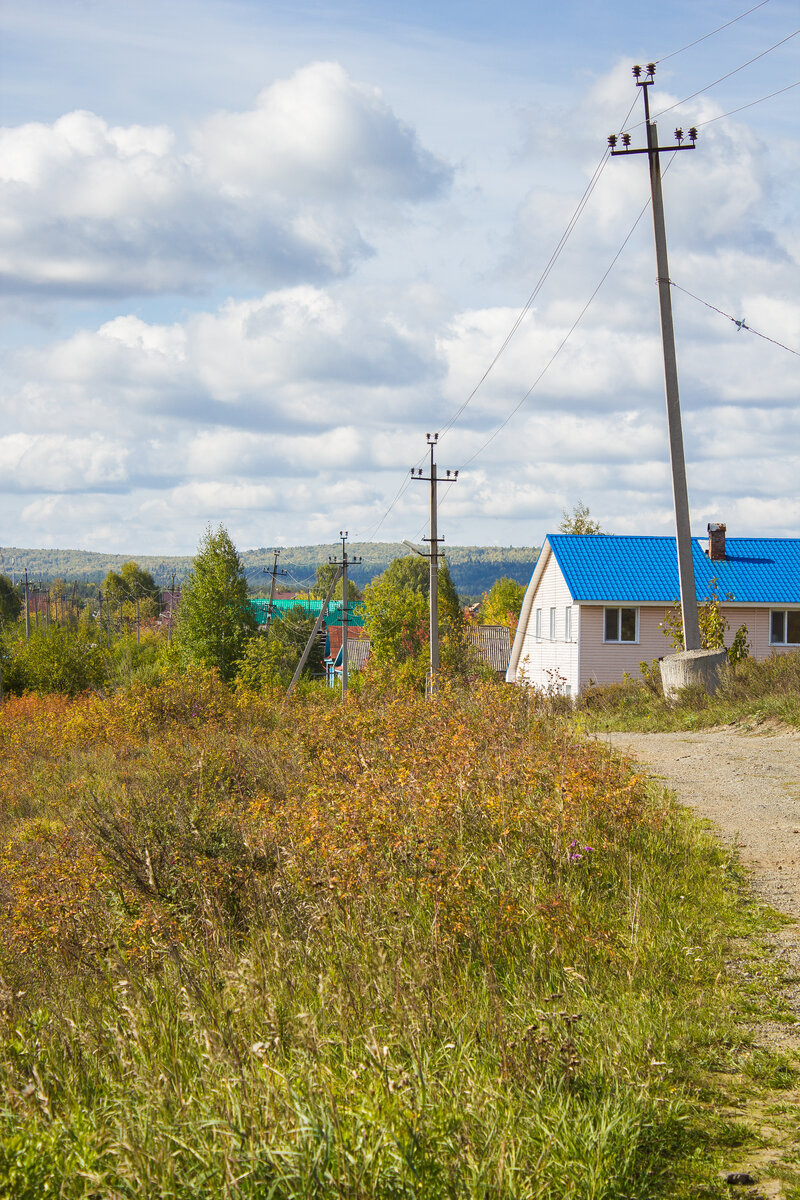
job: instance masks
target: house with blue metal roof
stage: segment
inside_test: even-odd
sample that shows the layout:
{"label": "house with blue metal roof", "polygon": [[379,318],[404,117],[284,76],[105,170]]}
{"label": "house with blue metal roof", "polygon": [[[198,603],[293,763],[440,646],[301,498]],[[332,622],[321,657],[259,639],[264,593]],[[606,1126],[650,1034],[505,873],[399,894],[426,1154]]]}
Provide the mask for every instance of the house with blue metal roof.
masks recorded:
{"label": "house with blue metal roof", "polygon": [[[505,679],[573,695],[590,685],[621,681],[625,673],[638,678],[641,664],[675,652],[664,632],[665,617],[678,604],[679,580],[674,537],[550,534],[545,539],[525,596]],[[725,525],[709,525],[709,539],[692,539],[697,599],[700,604],[718,594],[728,627],[727,645],[741,625],[746,626],[751,656],[760,659],[800,648],[800,539],[727,538]]]}

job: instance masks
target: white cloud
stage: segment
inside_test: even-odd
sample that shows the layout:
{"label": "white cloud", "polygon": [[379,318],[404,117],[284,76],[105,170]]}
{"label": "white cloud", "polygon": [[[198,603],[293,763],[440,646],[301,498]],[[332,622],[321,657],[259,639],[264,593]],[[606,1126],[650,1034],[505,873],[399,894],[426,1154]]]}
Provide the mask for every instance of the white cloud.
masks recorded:
{"label": "white cloud", "polygon": [[[181,130],[176,121],[120,124],[83,110],[0,134],[6,205],[0,240],[7,287],[38,292],[34,302],[14,298],[0,451],[8,541],[191,550],[204,523],[223,520],[241,546],[329,540],[340,527],[364,537],[401,493],[378,536],[416,536],[427,525],[427,488],[403,485],[424,450],[424,430],[442,429],[485,373],[558,241],[606,142],[633,100],[628,61],[599,78],[587,98],[578,83],[562,105],[540,108],[534,83],[521,101],[469,95],[471,125],[455,119],[469,85],[454,74],[449,106],[424,119],[425,100],[396,70],[391,103],[460,154],[456,174],[430,153],[373,87],[354,82],[340,65],[316,62],[289,73],[279,82]],[[514,339],[439,447],[440,468],[462,467],[461,482],[443,496],[441,528],[449,541],[535,543],[580,496],[608,530],[669,533],[672,523],[652,232],[646,213],[574,332],[570,332],[648,197],[646,159],[609,162],[582,218]],[[791,533],[796,516],[796,360],[677,290],[673,291],[690,494],[695,528],[719,517],[735,532]],[[697,151],[679,154],[665,178],[671,274],[676,283],[789,346],[800,347],[796,215],[784,177],[800,157],[790,134],[779,147],[738,121],[702,126]],[[700,98],[659,121],[662,140],[671,140],[673,124],[712,119],[725,107]],[[656,95],[660,108],[693,89],[672,81]],[[14,308],[41,306],[33,334]],[[564,339],[566,343],[528,398],[523,399]],[[42,296],[48,299],[52,329],[44,328]],[[151,292],[137,303],[114,296]]]}
{"label": "white cloud", "polygon": [[108,490],[127,484],[129,450],[98,435],[82,438],[16,433],[0,438],[0,471],[5,491],[38,493],[44,489],[62,492]]}
{"label": "white cloud", "polygon": [[413,130],[395,117],[377,88],[352,82],[338,62],[319,62],[300,69],[290,79],[277,82],[260,93],[253,110],[244,113],[217,113],[202,124],[193,138],[199,168],[225,193],[236,196],[263,196],[265,191],[321,200],[379,197],[418,201],[436,192],[449,178],[448,168],[420,146]]}
{"label": "white cloud", "polygon": [[196,313],[171,326],[151,325],[133,315],[119,316],[93,332],[84,331],[42,348],[26,348],[8,356],[8,367],[27,384],[5,406],[22,423],[37,426],[45,419],[61,428],[91,427],[117,430],[122,415],[130,433],[143,436],[176,423],[242,426],[253,430],[329,430],[339,424],[352,426],[354,405],[364,405],[369,425],[383,418],[403,423],[418,419],[418,410],[410,389],[441,374],[442,366],[425,330],[384,311],[374,313],[316,288],[304,286],[245,301],[228,301],[216,312]]}
{"label": "white cloud", "polygon": [[262,91],[252,112],[216,114],[195,128],[191,150],[179,149],[173,132],[164,126],[112,126],[93,112],[73,111],[49,125],[31,124],[0,130],[0,192],[4,214],[0,227],[0,278],[6,291],[118,296],[136,293],[178,293],[207,286],[222,270],[231,279],[253,278],[271,286],[343,275],[371,252],[360,226],[366,221],[398,214],[400,206],[433,197],[449,184],[450,169],[420,145],[413,131],[393,114],[376,89],[354,83],[337,63],[315,63]]}

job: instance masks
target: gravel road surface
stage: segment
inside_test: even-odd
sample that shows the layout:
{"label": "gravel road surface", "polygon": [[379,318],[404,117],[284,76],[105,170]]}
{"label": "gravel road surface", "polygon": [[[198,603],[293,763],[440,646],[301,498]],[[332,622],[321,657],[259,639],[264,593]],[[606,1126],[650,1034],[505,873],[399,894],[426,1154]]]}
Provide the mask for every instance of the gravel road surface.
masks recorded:
{"label": "gravel road surface", "polygon": [[739,847],[740,859],[751,870],[753,890],[760,898],[788,916],[800,919],[800,732],[761,734],[734,732],[726,729],[692,733],[610,733],[605,736],[613,745],[637,759],[674,791],[679,801],[712,823],[723,842]]}
{"label": "gravel road surface", "polygon": [[[800,1020],[800,732],[745,733],[724,729],[695,733],[605,734],[611,744],[635,758],[675,793],[679,801],[710,821],[722,841],[738,848],[740,860],[749,869],[752,889],[759,899],[793,920],[770,935],[771,952],[788,968],[780,991]],[[752,1200],[785,1200],[785,1173],[787,1165],[796,1173],[797,1148],[800,1143],[800,1091],[791,1089],[751,1098],[742,1109],[731,1101],[720,1112],[732,1120],[744,1120],[760,1135],[761,1145],[732,1149],[726,1172],[743,1170],[757,1180],[755,1187],[731,1187],[731,1195],[746,1195]],[[755,1043],[796,1058],[800,1053],[800,1025],[764,1019],[751,1028]]]}

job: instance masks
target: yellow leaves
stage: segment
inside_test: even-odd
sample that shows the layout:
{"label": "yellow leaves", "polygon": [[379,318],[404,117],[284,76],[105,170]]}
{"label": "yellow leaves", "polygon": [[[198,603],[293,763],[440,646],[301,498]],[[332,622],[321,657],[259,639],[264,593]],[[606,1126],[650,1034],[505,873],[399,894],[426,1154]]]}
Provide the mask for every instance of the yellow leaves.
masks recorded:
{"label": "yellow leaves", "polygon": [[[468,694],[445,688],[433,704],[412,694],[362,693],[345,708],[313,693],[279,707],[262,697],[243,702],[208,672],[195,671],[153,688],[135,687],[108,697],[14,697],[0,711],[0,816],[5,815],[5,848],[0,855],[0,900],[7,901],[0,936],[20,954],[48,945],[77,960],[112,940],[133,957],[150,955],[189,927],[206,930],[209,918],[245,922],[249,905],[296,905],[303,921],[320,919],[330,907],[378,903],[402,912],[419,905],[435,914],[437,937],[458,941],[487,935],[502,942],[524,930],[532,906],[507,881],[509,861],[525,862],[524,888],[586,827],[595,826],[592,845],[650,816],[644,781],[595,744],[577,742],[530,708],[529,698],[517,690],[488,684]],[[553,937],[582,937],[562,905],[535,917],[553,924]],[[93,797],[100,805],[97,822],[76,833],[74,815]]]}

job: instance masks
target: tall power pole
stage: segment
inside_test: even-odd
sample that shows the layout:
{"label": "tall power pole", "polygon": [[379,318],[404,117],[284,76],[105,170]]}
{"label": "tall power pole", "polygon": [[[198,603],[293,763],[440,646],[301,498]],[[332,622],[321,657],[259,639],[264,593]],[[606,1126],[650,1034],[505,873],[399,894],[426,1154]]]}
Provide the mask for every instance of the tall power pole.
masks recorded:
{"label": "tall power pole", "polygon": [[[644,79],[641,66],[633,66],[633,75],[643,94],[647,140],[646,149],[630,149],[631,134],[611,135],[608,139],[612,155],[648,154],[654,232],[670,455],[676,530],[676,540],[685,650],[699,650],[701,646],[692,551],[691,531],[674,336],[659,153],[696,148],[697,129],[693,127],[688,130],[688,143],[681,127],[675,130],[676,145],[659,147],[656,123],[650,119],[649,89],[654,83],[655,63],[648,63]],[[622,142],[622,149],[617,149],[618,140]]]}
{"label": "tall power pole", "polygon": [[341,568],[343,597],[342,606],[342,702],[346,702],[348,679],[348,648],[347,644],[348,622],[348,565],[359,565],[363,558],[347,556],[346,543],[349,535],[347,531],[340,531],[340,536],[342,548],[341,561],[332,557],[328,559],[330,563]]}
{"label": "tall power pole", "polygon": [[[413,479],[430,481],[430,537],[422,539],[430,543],[429,562],[430,571],[429,578],[430,667],[430,673],[427,690],[429,695],[435,694],[439,669],[438,573],[439,565],[438,545],[445,539],[438,536],[438,503],[437,486],[438,482],[437,465],[434,459],[434,450],[438,442],[438,433],[433,434],[427,433],[426,437],[430,455],[429,476],[424,476],[421,468],[411,469],[411,475]],[[447,470],[444,482],[455,482],[458,477],[458,469],[454,472]]]}
{"label": "tall power pole", "polygon": [[30,639],[30,617],[29,588],[28,571],[25,567],[24,574],[24,600],[25,622],[25,632],[26,640]]}
{"label": "tall power pole", "polygon": [[287,576],[286,570],[279,570],[277,565],[279,556],[281,552],[280,548],[274,548],[273,552],[274,558],[271,574],[271,580],[267,614],[266,629],[265,631],[268,636],[273,614],[273,607],[276,585],[276,580],[277,576]]}

